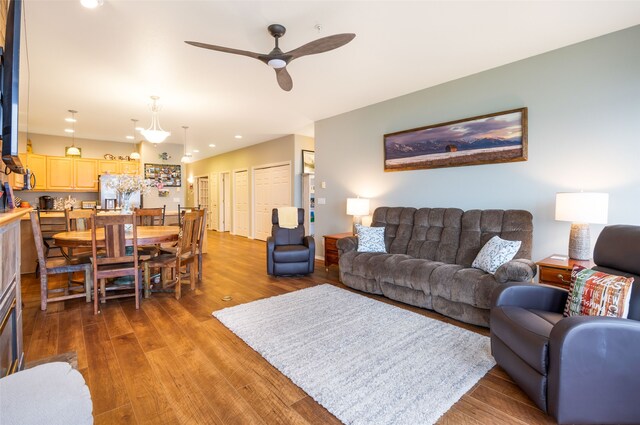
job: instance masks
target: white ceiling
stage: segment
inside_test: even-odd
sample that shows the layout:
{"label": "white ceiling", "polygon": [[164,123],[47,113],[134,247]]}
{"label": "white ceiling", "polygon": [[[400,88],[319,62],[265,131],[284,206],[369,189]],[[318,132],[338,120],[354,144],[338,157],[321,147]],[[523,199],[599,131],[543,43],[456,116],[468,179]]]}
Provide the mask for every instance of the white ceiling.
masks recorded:
{"label": "white ceiling", "polygon": [[[29,84],[28,132],[63,136],[68,109],[77,109],[76,137],[132,143],[124,137],[132,132],[131,118],[138,118],[143,127],[150,126],[149,95],[160,95],[162,128],[173,133],[166,143],[184,143],[182,125],[189,125],[188,148],[201,150],[195,157],[203,158],[292,133],[312,135],[315,121],[621,29],[640,24],[640,1],[289,1],[234,1],[104,0],[104,5],[94,10],[84,9],[78,0],[26,0],[25,10],[28,51],[23,37],[21,80],[21,130],[27,129],[27,80]],[[279,44],[285,52],[322,36],[346,32],[358,34],[352,42],[334,51],[298,59],[287,66],[295,84],[291,93],[280,90],[273,70],[255,59],[196,48],[183,43],[190,40],[264,53],[273,48],[273,39],[265,29],[271,23],[285,24],[287,32]],[[233,138],[235,134],[244,135],[240,141]]]}

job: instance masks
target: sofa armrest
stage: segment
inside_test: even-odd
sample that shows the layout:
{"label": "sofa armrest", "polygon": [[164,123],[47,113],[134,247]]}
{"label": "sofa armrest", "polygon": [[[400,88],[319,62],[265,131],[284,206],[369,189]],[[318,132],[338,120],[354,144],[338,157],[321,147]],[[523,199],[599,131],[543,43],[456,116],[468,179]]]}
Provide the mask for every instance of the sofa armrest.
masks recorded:
{"label": "sofa armrest", "polygon": [[526,283],[510,283],[496,288],[492,295],[492,306],[517,306],[528,309],[535,309],[556,312],[562,312],[566,303],[568,292],[563,289],[550,286]]}
{"label": "sofa armrest", "polygon": [[339,256],[341,256],[346,253],[352,251],[356,251],[358,246],[358,240],[356,236],[347,237],[343,238],[337,240],[337,245]]}
{"label": "sofa armrest", "polygon": [[561,423],[585,423],[587,418],[590,423],[640,423],[640,405],[637,398],[640,391],[640,363],[637,356],[640,351],[640,321],[607,317],[577,316],[563,319],[555,325],[550,334],[548,398],[548,410]]}
{"label": "sofa armrest", "polygon": [[311,236],[305,236],[303,240],[303,244],[308,248],[310,253],[311,261],[314,261],[315,257],[315,239]]}
{"label": "sofa armrest", "polygon": [[516,259],[508,262],[499,267],[494,274],[495,278],[499,283],[514,282],[531,282],[537,271],[537,265],[532,261],[528,259]]}
{"label": "sofa armrest", "polygon": [[274,271],[274,265],[273,254],[275,247],[275,239],[270,236],[267,238],[266,245],[267,268],[267,272],[269,275],[273,275]]}

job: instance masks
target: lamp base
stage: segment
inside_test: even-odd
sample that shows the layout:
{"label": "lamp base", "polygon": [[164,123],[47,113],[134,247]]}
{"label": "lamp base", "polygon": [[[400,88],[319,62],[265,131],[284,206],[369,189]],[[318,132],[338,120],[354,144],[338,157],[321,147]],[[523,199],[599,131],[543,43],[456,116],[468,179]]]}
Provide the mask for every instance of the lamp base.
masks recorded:
{"label": "lamp base", "polygon": [[355,235],[357,234],[356,229],[356,224],[362,224],[362,216],[353,216],[353,222],[352,231],[353,235]]}
{"label": "lamp base", "polygon": [[585,223],[572,223],[570,232],[569,247],[569,257],[578,260],[589,260],[591,257],[591,253],[590,234],[589,225]]}

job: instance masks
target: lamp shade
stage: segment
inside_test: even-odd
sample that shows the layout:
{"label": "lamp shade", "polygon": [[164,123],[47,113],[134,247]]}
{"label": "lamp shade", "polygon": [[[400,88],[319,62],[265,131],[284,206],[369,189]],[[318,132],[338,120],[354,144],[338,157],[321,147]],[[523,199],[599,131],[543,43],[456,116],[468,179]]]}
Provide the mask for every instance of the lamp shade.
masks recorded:
{"label": "lamp shade", "polygon": [[369,199],[363,198],[347,198],[347,203],[346,214],[356,216],[365,216],[369,215]]}
{"label": "lamp shade", "polygon": [[575,223],[583,223],[606,224],[608,220],[608,193],[581,192],[576,193],[556,193],[556,202],[555,219],[559,221],[567,221]]}

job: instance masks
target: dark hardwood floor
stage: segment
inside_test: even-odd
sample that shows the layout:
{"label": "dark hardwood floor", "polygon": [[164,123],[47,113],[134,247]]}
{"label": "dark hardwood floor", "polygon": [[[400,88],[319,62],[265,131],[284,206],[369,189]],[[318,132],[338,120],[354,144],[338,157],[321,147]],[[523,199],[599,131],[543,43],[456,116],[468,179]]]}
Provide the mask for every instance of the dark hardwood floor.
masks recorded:
{"label": "dark hardwood floor", "polygon": [[[183,286],[183,298],[177,302],[171,294],[153,294],[136,312],[133,299],[109,300],[100,315],[94,316],[92,306],[79,299],[49,304],[47,312],[39,311],[39,285],[34,275],[23,275],[24,329],[24,345],[27,362],[73,351],[77,352],[78,368],[86,379],[92,395],[94,416],[97,424],[165,424],[178,423],[203,424],[339,424],[340,422],[210,315],[215,310],[328,282],[341,287],[335,266],[327,273],[322,263],[317,263],[315,273],[310,277],[273,278],[266,275],[264,242],[231,236],[227,233],[208,232],[208,253],[204,257],[203,280],[194,292]],[[545,424],[555,422],[534,406],[502,370],[495,367],[440,419],[441,424]],[[460,323],[437,314],[374,296],[373,298],[487,335],[488,330]],[[55,284],[64,284],[64,276],[56,276]],[[221,299],[228,295],[233,296],[230,302]]]}

